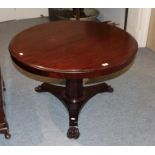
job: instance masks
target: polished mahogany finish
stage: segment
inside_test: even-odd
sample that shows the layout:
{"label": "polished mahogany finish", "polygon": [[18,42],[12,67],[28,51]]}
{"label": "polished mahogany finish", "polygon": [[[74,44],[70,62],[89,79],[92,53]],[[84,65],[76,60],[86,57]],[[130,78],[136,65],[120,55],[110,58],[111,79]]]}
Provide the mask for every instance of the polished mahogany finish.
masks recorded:
{"label": "polished mahogany finish", "polygon": [[62,78],[66,79],[66,83],[65,87],[55,86],[50,84],[44,83],[34,89],[38,92],[50,92],[58,98],[64,103],[68,110],[69,114],[69,128],[67,134],[68,138],[78,138],[80,134],[78,128],[78,116],[81,109],[86,102],[92,97],[98,93],[105,92],[113,92],[113,88],[105,83],[100,84],[92,86],[84,87],[83,84],[83,78],[90,78],[113,73],[122,69],[132,62],[136,54],[137,50],[137,42],[131,35],[124,31],[116,27],[105,22],[101,23],[97,22],[83,21],[59,21],[39,25],[28,29],[16,35],[12,40],[9,46],[9,50],[11,55],[12,60],[19,66],[28,71],[36,74],[45,76],[49,77]]}
{"label": "polished mahogany finish", "polygon": [[8,123],[5,116],[4,110],[5,106],[4,108],[5,104],[4,106],[4,98],[3,93],[5,90],[4,82],[2,78],[1,73],[0,74],[0,133],[3,133],[4,134],[6,139],[8,139],[12,136],[11,135],[9,132],[9,128]]}
{"label": "polished mahogany finish", "polygon": [[24,69],[33,73],[45,76],[59,78],[71,78],[75,79],[80,78],[87,78],[110,74],[121,69],[126,66],[132,61],[135,56],[137,49],[137,43],[133,37],[132,37],[126,32],[116,27],[103,22],[104,23],[85,21],[58,21],[54,22],[43,24],[30,28],[18,34],[11,42],[9,48],[12,57],[15,62]]}

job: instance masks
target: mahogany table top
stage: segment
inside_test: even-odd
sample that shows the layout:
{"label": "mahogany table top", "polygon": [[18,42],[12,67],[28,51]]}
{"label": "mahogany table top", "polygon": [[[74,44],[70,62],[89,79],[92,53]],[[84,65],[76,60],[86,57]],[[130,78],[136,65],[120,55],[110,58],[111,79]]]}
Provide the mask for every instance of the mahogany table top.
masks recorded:
{"label": "mahogany table top", "polygon": [[110,74],[119,70],[125,67],[132,62],[136,54],[138,48],[136,40],[128,33],[121,29],[103,22],[103,23],[98,22],[84,21],[56,21],[35,26],[21,32],[14,37],[9,45],[9,49],[11,56],[15,63],[24,69],[30,72],[41,75],[49,77],[78,79],[79,78],[87,78]]}

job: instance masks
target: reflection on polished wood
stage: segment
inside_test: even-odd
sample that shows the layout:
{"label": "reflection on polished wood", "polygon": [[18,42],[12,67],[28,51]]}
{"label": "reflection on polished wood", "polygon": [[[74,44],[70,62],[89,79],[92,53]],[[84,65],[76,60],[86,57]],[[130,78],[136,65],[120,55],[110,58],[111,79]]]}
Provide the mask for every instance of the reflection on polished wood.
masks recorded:
{"label": "reflection on polished wood", "polygon": [[19,66],[29,72],[44,76],[53,78],[66,79],[65,87],[54,86],[46,83],[44,83],[34,89],[38,92],[49,92],[53,94],[63,102],[66,106],[68,110],[69,114],[70,127],[67,134],[68,138],[78,138],[80,134],[78,128],[78,116],[81,108],[90,98],[98,93],[105,92],[111,92],[114,90],[105,83],[92,86],[84,87],[83,84],[83,78],[93,78],[108,75],[113,73],[119,71],[129,65],[133,60],[136,54],[137,50],[137,42],[131,35],[124,31],[114,26],[107,23],[103,23],[86,21],[59,21],[55,22],[52,22],[35,26],[24,31],[16,35],[12,40],[9,46],[9,50],[11,55],[12,60]]}

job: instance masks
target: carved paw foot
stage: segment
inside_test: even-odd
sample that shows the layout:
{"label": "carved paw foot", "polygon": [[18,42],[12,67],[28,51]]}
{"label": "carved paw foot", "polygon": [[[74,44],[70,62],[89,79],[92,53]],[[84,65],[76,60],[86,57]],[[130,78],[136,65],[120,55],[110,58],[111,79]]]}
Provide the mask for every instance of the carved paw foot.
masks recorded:
{"label": "carved paw foot", "polygon": [[115,90],[110,86],[108,84],[107,91],[108,92],[113,92]]}
{"label": "carved paw foot", "polygon": [[43,92],[43,90],[42,85],[40,85],[34,88],[36,92]]}
{"label": "carved paw foot", "polygon": [[72,138],[77,139],[80,135],[79,129],[76,127],[71,127],[68,129],[67,136],[68,138]]}
{"label": "carved paw foot", "polygon": [[100,93],[107,92],[113,92],[114,90],[111,86],[105,83],[104,83],[103,87],[102,84],[100,88]]}
{"label": "carved paw foot", "polygon": [[5,134],[5,138],[8,139],[12,138],[11,137],[11,135],[8,130]]}

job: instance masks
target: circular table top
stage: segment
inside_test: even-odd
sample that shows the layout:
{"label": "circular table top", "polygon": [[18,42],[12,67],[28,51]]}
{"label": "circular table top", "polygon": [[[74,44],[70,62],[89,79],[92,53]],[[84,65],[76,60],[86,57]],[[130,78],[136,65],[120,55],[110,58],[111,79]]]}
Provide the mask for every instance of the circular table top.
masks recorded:
{"label": "circular table top", "polygon": [[10,53],[12,58],[15,63],[24,69],[30,72],[40,75],[57,78],[72,78],[76,79],[81,78],[87,78],[110,74],[119,70],[120,70],[130,64],[134,58],[138,49],[136,40],[128,33],[121,29],[103,22],[103,23],[98,22],[82,21],[56,21],[35,26],[21,32],[14,37],[10,43],[9,48]]}

